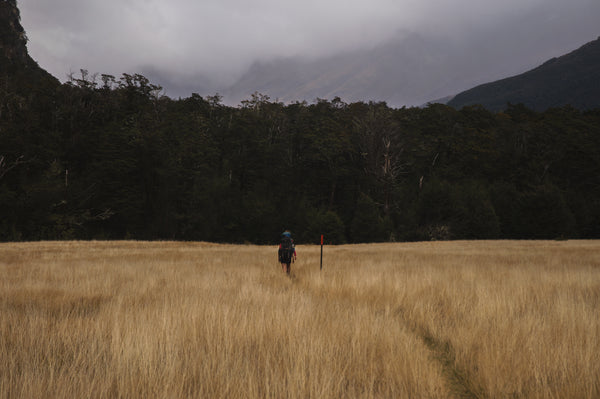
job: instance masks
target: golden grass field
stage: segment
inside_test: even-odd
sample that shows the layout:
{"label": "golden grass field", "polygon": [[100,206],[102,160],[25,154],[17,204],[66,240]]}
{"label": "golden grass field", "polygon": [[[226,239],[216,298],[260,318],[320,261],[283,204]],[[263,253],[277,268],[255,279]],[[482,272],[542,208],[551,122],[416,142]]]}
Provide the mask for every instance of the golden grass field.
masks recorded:
{"label": "golden grass field", "polygon": [[323,271],[319,271],[319,246],[300,246],[291,279],[280,271],[275,247],[221,245],[203,243],[131,242],[52,242],[0,244],[0,398],[544,398],[600,398],[600,241],[488,241],[382,244],[325,247]]}

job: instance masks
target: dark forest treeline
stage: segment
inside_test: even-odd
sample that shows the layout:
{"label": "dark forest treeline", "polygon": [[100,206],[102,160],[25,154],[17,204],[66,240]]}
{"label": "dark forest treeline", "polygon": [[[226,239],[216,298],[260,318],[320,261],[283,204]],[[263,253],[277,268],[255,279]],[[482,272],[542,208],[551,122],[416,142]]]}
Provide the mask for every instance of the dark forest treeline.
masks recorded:
{"label": "dark forest treeline", "polygon": [[600,110],[581,112],[567,106],[538,113],[517,105],[497,114],[476,106],[458,110],[438,104],[424,108],[392,109],[384,103],[344,103],[338,99],[285,105],[258,94],[236,107],[223,106],[218,96],[203,98],[197,95],[177,100],[162,96],[159,88],[140,75],[92,76],[84,72],[66,84],[37,83],[33,89],[15,85],[8,75],[0,76],[0,240],[81,239],[167,239],[265,243],[274,242],[283,228],[292,229],[299,242],[316,242],[322,232],[332,243],[404,240],[503,238],[600,238]]}

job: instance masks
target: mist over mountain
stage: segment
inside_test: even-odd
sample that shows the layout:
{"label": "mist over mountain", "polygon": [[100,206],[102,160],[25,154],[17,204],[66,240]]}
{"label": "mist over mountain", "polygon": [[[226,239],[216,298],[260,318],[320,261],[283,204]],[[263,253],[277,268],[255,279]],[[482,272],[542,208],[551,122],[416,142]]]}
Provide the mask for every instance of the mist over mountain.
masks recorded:
{"label": "mist over mountain", "polygon": [[477,85],[525,72],[539,65],[546,60],[569,52],[596,36],[599,32],[592,32],[582,21],[587,18],[574,10],[566,11],[550,4],[542,4],[523,14],[515,14],[512,19],[488,26],[478,28],[471,33],[444,35],[410,32],[400,32],[393,38],[371,47],[318,58],[289,57],[257,62],[235,83],[223,92],[226,103],[235,105],[256,91],[284,102],[305,101],[311,102],[318,98],[330,99],[338,97],[347,102],[358,101],[384,101],[395,107],[420,105],[456,94]]}
{"label": "mist over mountain", "polygon": [[331,99],[339,96],[345,101],[384,101],[394,105],[418,103],[463,87],[469,80],[457,82],[453,85],[438,77],[443,74],[445,64],[452,57],[453,49],[438,42],[415,35],[409,35],[369,49],[345,53],[310,61],[294,58],[283,59],[265,63],[257,63],[235,84],[225,94],[225,99],[230,103],[236,103],[257,91],[286,102],[305,100],[311,102],[318,98]]}
{"label": "mist over mountain", "polygon": [[18,0],[29,39],[29,52],[40,65],[63,82],[74,72],[84,69],[101,74],[140,73],[163,87],[166,96],[186,98],[195,93],[205,96],[221,93],[228,105],[235,105],[255,92],[290,101],[340,97],[345,101],[388,101],[392,106],[418,105],[457,93],[481,84],[525,72],[549,59],[568,52],[599,36],[600,2],[596,0],[533,0],[426,2],[377,0],[367,3],[358,0],[290,1],[266,0],[250,4],[244,0],[213,1],[178,0],[166,2],[131,0],[126,2],[61,0],[54,1]]}
{"label": "mist over mountain", "polygon": [[478,86],[457,95],[448,104],[456,108],[477,104],[482,105],[486,108],[495,111],[506,109],[508,103],[516,104],[521,103],[534,110],[542,111],[551,107],[558,107],[569,105],[579,109],[590,109],[600,107],[600,38],[574,51],[558,58],[552,58],[540,66],[523,74]]}

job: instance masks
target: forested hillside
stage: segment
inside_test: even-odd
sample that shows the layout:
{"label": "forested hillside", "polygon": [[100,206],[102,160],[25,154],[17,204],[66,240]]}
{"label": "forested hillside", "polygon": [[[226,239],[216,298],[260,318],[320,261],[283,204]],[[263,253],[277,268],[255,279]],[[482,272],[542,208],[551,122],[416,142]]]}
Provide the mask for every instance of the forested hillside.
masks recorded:
{"label": "forested hillside", "polygon": [[504,110],[508,103],[521,103],[535,110],[542,111],[552,107],[570,105],[578,109],[586,110],[600,107],[600,38],[591,42],[568,54],[548,61],[536,68],[520,75],[481,85],[461,93],[454,97],[448,104],[456,108],[460,108],[467,105],[479,104],[493,111]]}
{"label": "forested hillside", "polygon": [[166,239],[266,243],[273,242],[284,228],[291,229],[299,242],[315,242],[321,233],[331,243],[431,239],[600,237],[600,109],[582,112],[567,106],[536,113],[522,106],[511,106],[503,113],[493,113],[476,106],[458,110],[439,104],[425,108],[393,109],[382,103],[344,103],[338,99],[283,105],[257,93],[237,107],[224,106],[219,96],[204,98],[196,94],[177,101],[161,95],[161,88],[139,74],[117,76],[90,74],[83,70],[63,85],[43,70],[27,55],[26,41],[15,0],[0,0],[0,177],[0,240],[85,239]]}

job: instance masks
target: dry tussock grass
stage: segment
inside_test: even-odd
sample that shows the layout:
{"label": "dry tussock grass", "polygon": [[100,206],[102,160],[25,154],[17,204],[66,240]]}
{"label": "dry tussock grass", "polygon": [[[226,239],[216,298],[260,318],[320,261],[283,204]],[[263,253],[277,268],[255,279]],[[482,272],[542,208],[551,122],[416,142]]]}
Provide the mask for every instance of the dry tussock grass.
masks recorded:
{"label": "dry tussock grass", "polygon": [[318,271],[319,247],[299,246],[299,261],[293,267],[293,278],[285,277],[276,261],[276,248],[268,247],[161,242],[85,242],[0,244],[0,397],[15,398],[52,397],[93,397],[328,398],[332,397],[377,398],[405,397],[420,398],[475,397],[589,398],[600,397],[600,241],[536,242],[479,242],[358,245],[325,248],[324,271]]}

